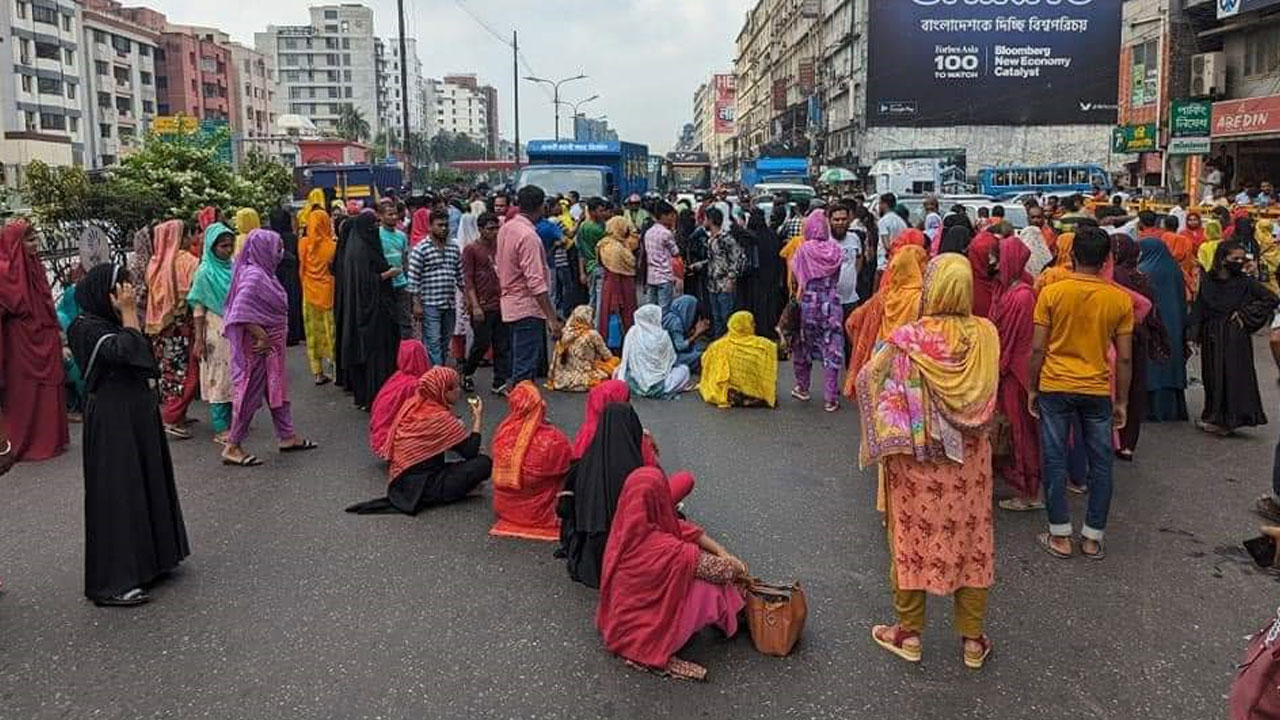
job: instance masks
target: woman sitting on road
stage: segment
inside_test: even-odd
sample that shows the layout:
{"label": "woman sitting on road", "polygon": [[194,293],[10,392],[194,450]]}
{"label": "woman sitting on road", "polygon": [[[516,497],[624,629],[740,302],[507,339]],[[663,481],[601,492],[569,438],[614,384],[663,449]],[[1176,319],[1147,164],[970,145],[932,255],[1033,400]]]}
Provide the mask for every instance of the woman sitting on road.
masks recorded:
{"label": "woman sitting on road", "polygon": [[546,420],[546,404],[534,383],[523,380],[508,395],[509,413],[495,431],[493,443],[493,503],[497,521],[489,531],[490,535],[547,541],[559,540],[560,522],[556,514],[557,494],[561,489],[571,464],[572,448],[564,433]]}
{"label": "woman sitting on road", "polygon": [[[568,570],[571,578],[590,587],[598,587],[606,542],[623,484],[632,471],[647,466],[642,449],[645,434],[635,410],[627,403],[618,402],[605,407],[590,446],[580,460],[571,469],[566,479],[557,512],[561,520],[561,548],[568,560]],[[693,489],[694,477],[686,472],[680,472],[668,478],[672,503],[678,503]]]}
{"label": "woman sitting on road", "polygon": [[[603,382],[591,390],[588,395],[583,420],[574,438],[573,451],[573,460],[579,460],[585,454],[595,437],[598,423],[606,407],[614,403],[630,403],[630,390],[625,382],[611,379]],[[642,452],[645,466],[659,466],[659,451],[655,441],[646,429],[642,442]]]}
{"label": "woman sitting on road", "polygon": [[705,534],[699,527],[679,519],[674,511],[668,485],[660,470],[642,467],[629,474],[621,493],[606,549],[596,623],[606,647],[630,663],[686,679],[705,680],[706,668],[677,658],[674,654],[703,628],[714,625],[731,638],[738,630],[738,614],[746,604],[740,582],[749,578],[746,565]]}
{"label": "woman sitting on road", "polygon": [[778,370],[777,344],[755,334],[754,315],[746,311],[740,311],[730,316],[726,335],[712,343],[703,357],[703,372],[699,389],[705,402],[721,408],[733,406],[776,406],[776,391]]}
{"label": "woman sitting on road", "polygon": [[668,398],[686,390],[690,380],[689,366],[678,364],[674,345],[662,326],[662,311],[659,306],[650,304],[640,307],[634,314],[635,325],[627,332],[622,351],[621,363],[614,376],[627,383],[632,393],[641,397]]}
{"label": "woman sitting on road", "polygon": [[707,347],[706,337],[711,329],[708,319],[697,317],[697,299],[690,295],[682,295],[674,299],[663,312],[662,325],[670,338],[676,353],[676,363],[690,367],[690,371],[698,371],[700,364],[700,360]]}
{"label": "woman sitting on road", "polygon": [[[389,460],[389,482],[386,497],[349,506],[345,511],[358,514],[379,514],[397,512],[414,515],[427,507],[455,502],[465,497],[491,474],[492,460],[480,453],[483,406],[478,400],[471,406],[472,422],[469,434],[459,418],[452,413],[451,407],[461,399],[461,377],[455,369],[436,365],[420,377],[416,395],[405,402],[395,420],[383,453]],[[449,450],[463,457],[462,461],[446,462],[445,455]]]}
{"label": "woman sitting on road", "polygon": [[400,343],[397,359],[397,371],[384,384],[372,404],[369,428],[369,445],[374,454],[385,460],[384,449],[394,421],[404,403],[416,393],[420,379],[431,367],[430,359],[422,342],[414,340],[405,340]]}
{"label": "woman sitting on road", "polygon": [[610,352],[599,332],[594,328],[592,308],[582,305],[574,309],[567,321],[561,338],[556,342],[549,370],[548,388],[561,391],[580,392],[587,391],[609,378],[617,368],[620,360]]}

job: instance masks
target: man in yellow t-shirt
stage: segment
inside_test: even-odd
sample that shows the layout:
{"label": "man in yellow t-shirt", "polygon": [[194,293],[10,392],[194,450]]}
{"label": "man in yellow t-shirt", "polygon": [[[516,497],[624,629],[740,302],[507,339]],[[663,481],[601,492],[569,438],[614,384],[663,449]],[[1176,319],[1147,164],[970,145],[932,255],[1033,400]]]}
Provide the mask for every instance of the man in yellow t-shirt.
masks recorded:
{"label": "man in yellow t-shirt", "polygon": [[[1072,425],[1083,429],[1074,442],[1085,442],[1089,459],[1087,516],[1081,531],[1081,553],[1092,559],[1104,558],[1103,538],[1112,494],[1112,432],[1126,425],[1134,318],[1132,300],[1124,290],[1099,276],[1112,247],[1109,235],[1094,224],[1083,222],[1076,233],[1073,249],[1075,273],[1043,289],[1034,310],[1034,331],[1030,378],[1033,386],[1028,398],[1031,415],[1039,419],[1049,532],[1038,536],[1039,544],[1054,557],[1069,558],[1074,554],[1073,528],[1066,496],[1068,440]],[[1113,344],[1116,351],[1114,405],[1108,353]]]}

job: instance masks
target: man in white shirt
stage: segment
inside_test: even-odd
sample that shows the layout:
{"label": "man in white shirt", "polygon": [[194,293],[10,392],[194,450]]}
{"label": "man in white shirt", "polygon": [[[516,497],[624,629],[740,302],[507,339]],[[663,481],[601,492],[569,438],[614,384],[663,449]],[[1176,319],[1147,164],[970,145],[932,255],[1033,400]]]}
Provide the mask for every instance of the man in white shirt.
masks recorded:
{"label": "man in white shirt", "polygon": [[831,238],[840,246],[842,253],[842,261],[836,288],[846,318],[858,303],[857,280],[862,264],[861,238],[850,229],[852,218],[851,210],[842,203],[831,206],[828,216]]}
{"label": "man in white shirt", "polygon": [[906,221],[893,210],[897,204],[897,199],[895,193],[884,193],[879,196],[879,241],[877,251],[877,271],[882,273],[887,266],[887,257],[888,249],[901,233],[908,229]]}

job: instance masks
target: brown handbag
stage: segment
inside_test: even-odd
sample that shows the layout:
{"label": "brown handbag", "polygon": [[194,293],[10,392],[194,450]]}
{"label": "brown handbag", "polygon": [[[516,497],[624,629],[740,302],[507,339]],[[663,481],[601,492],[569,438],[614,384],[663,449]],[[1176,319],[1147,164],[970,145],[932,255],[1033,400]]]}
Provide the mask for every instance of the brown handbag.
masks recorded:
{"label": "brown handbag", "polygon": [[782,657],[789,655],[802,634],[807,616],[807,605],[805,593],[797,582],[787,586],[764,583],[753,578],[747,588],[747,614],[748,624],[753,643],[758,652],[768,655]]}

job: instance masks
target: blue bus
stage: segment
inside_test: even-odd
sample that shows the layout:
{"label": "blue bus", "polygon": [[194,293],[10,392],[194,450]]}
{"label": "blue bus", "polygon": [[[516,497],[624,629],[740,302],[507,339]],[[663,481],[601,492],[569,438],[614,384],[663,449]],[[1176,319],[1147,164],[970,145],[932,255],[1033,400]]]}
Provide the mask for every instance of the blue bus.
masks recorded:
{"label": "blue bus", "polygon": [[1007,196],[1022,193],[1033,193],[1060,195],[1091,192],[1096,185],[1109,193],[1113,187],[1108,173],[1101,166],[1093,164],[1056,164],[1039,166],[1013,166],[984,168],[979,171],[979,193],[995,197]]}

